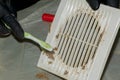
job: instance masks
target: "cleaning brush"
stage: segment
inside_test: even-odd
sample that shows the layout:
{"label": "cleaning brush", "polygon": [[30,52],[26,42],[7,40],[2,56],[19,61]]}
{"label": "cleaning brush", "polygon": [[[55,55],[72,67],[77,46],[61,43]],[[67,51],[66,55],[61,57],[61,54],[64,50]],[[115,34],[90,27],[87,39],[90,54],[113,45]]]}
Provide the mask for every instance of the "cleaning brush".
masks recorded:
{"label": "cleaning brush", "polygon": [[51,45],[35,37],[29,33],[25,32],[24,35],[25,38],[33,41],[37,43],[40,47],[44,49],[44,50],[51,51],[53,50],[51,46],[49,46]]}

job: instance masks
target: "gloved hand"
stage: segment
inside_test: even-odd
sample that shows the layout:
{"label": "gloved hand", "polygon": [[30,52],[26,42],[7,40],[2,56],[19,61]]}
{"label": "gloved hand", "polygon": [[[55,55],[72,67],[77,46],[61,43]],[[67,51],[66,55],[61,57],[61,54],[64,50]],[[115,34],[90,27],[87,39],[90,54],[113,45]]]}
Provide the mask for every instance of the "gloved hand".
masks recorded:
{"label": "gloved hand", "polygon": [[20,25],[16,19],[16,13],[11,5],[11,1],[9,0],[0,0],[0,36],[6,36],[12,33],[17,39],[22,40],[24,37],[24,32]]}
{"label": "gloved hand", "polygon": [[33,4],[37,2],[38,1],[40,0],[0,0],[0,36],[7,36],[11,34],[11,33],[19,40],[23,40],[24,38],[24,32],[21,26],[17,20],[16,19],[16,13],[17,11],[25,8],[28,7]]}
{"label": "gloved hand", "polygon": [[119,0],[87,0],[87,1],[93,10],[97,10],[99,7],[101,3],[102,3],[109,6],[117,8],[119,8]]}

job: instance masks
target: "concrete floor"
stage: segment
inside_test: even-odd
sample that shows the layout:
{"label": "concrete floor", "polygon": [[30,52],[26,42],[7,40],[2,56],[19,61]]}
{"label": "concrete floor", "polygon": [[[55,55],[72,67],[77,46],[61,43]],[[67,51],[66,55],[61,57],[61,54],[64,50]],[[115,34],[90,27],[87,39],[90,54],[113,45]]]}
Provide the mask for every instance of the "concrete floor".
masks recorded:
{"label": "concrete floor", "polygon": [[[13,36],[9,36],[9,37],[0,39],[0,80],[63,80],[63,79],[48,72],[36,67],[41,51],[40,51],[39,47],[32,43],[28,42],[19,42],[15,40]],[[43,40],[45,40],[49,29],[50,23],[43,22],[41,19],[42,14],[46,12],[50,13],[55,14],[56,11],[60,0],[42,0],[40,1],[34,5],[28,8],[18,12],[18,19],[20,22],[25,31],[29,32],[35,36]],[[120,38],[120,31],[119,33],[113,48],[111,52],[111,56],[110,57],[107,65],[105,71],[101,80],[120,80]],[[35,76],[40,73],[41,74],[45,74],[45,77],[41,78],[41,79]]]}

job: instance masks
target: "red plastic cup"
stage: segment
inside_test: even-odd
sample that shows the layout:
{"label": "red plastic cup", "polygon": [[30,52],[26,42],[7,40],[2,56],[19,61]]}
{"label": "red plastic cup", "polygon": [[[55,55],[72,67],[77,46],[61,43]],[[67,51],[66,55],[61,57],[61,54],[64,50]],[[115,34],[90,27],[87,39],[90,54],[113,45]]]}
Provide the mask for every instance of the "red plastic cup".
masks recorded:
{"label": "red plastic cup", "polygon": [[45,12],[42,16],[42,20],[48,22],[53,22],[54,18],[55,15],[46,13]]}

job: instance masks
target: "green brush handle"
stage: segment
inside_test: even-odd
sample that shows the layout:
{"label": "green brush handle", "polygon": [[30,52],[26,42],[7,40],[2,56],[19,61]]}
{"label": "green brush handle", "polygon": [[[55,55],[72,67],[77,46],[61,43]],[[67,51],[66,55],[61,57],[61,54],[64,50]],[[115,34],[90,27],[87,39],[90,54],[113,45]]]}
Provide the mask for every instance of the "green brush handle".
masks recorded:
{"label": "green brush handle", "polygon": [[25,32],[24,35],[25,38],[28,39],[29,39],[39,44],[40,46],[41,47],[48,51],[52,51],[53,50],[51,46],[47,43],[33,36],[29,33]]}

